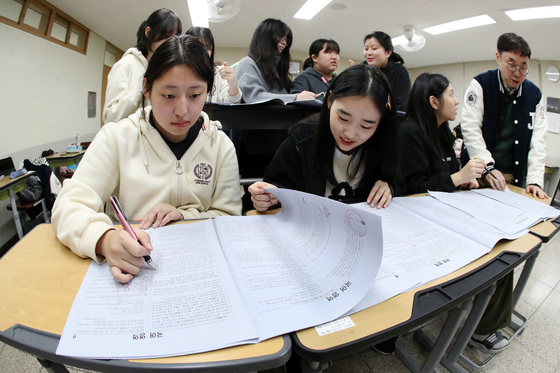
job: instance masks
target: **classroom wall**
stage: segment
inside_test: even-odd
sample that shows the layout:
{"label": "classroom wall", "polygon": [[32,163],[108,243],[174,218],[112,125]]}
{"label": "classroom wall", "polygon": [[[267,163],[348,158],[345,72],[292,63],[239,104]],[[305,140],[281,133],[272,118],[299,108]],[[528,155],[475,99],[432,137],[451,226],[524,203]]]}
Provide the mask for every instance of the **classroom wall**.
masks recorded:
{"label": "classroom wall", "polygon": [[[0,80],[3,86],[0,92],[0,121],[2,128],[0,139],[0,157],[12,156],[17,167],[25,158],[39,157],[42,150],[51,149],[61,151],[66,149],[66,145],[74,142],[75,136],[79,131],[82,142],[91,141],[100,127],[101,104],[100,102],[103,61],[106,41],[94,33],[90,33],[87,56],[4,24],[0,23],[1,66],[0,71]],[[4,244],[17,233],[10,213],[7,209],[8,200],[0,201],[0,246]],[[97,92],[96,118],[87,118],[87,100],[89,91]]]}

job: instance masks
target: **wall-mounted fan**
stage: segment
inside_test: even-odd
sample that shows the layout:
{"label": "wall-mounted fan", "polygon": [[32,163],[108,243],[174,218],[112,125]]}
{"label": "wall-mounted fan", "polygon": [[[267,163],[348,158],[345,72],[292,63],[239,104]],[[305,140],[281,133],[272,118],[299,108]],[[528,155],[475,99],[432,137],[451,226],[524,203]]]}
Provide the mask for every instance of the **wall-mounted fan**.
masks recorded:
{"label": "wall-mounted fan", "polygon": [[207,0],[208,10],[208,18],[209,22],[222,22],[230,19],[236,15],[240,9],[240,4],[239,0]]}
{"label": "wall-mounted fan", "polygon": [[413,26],[404,26],[404,33],[405,41],[397,45],[400,49],[408,52],[412,52],[420,50],[424,47],[426,41],[424,36],[420,34],[416,33],[416,28]]}

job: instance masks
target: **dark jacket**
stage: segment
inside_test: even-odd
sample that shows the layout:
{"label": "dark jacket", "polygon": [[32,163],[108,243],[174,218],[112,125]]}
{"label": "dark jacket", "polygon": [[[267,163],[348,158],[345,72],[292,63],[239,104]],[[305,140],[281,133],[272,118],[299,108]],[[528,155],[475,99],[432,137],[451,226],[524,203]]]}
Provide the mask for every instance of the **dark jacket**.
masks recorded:
{"label": "dark jacket", "polygon": [[[328,88],[331,81],[326,80],[324,76],[312,67],[309,67],[296,77],[293,81],[293,85],[291,89],[290,93],[299,93],[303,91],[309,91],[313,92],[317,94],[326,92]],[[333,79],[335,78],[336,74],[333,74]]]}
{"label": "dark jacket", "polygon": [[403,183],[403,188],[406,194],[426,193],[429,190],[450,192],[457,189],[452,182],[451,175],[460,170],[460,164],[456,157],[453,147],[447,149],[443,149],[443,156],[438,156],[431,147],[426,133],[420,125],[414,121],[408,120],[401,125],[399,132],[399,137],[402,151],[401,160],[401,172]]}
{"label": "dark jacket", "polygon": [[[287,137],[278,149],[271,162],[266,169],[263,180],[276,186],[305,192],[321,196],[325,196],[326,179],[318,173],[313,164],[313,157],[314,139],[316,124],[300,125],[292,129]],[[371,189],[377,180],[371,180],[371,185],[367,192],[360,195],[355,195],[351,198],[335,198],[342,202],[349,203],[362,202],[366,200]],[[342,181],[332,190],[348,187],[346,181]],[[390,182],[393,196],[395,196],[395,190],[393,186]],[[350,193],[344,190],[344,195],[353,195],[354,191]]]}
{"label": "dark jacket", "polygon": [[[411,89],[411,80],[408,72],[404,65],[402,64],[389,61],[386,66],[379,69],[387,76],[393,96],[391,100],[392,107],[396,109],[398,117],[403,120],[408,106],[408,102]],[[362,63],[367,64],[367,60]]]}
{"label": "dark jacket", "polygon": [[[513,109],[512,116],[514,121],[513,138],[515,146],[513,147],[514,155],[513,173],[516,186],[524,187],[527,174],[528,158],[535,121],[534,117],[538,105],[542,98],[542,93],[531,81],[525,80],[518,89],[518,92],[513,102]],[[484,110],[482,122],[482,133],[488,152],[493,153],[499,141],[504,124],[505,114],[510,96],[505,90],[497,68],[478,75],[474,79],[479,83],[483,90],[483,104]],[[465,148],[461,156],[461,160],[464,164],[468,162],[469,156]],[[467,97],[467,102],[477,104],[475,98]]]}

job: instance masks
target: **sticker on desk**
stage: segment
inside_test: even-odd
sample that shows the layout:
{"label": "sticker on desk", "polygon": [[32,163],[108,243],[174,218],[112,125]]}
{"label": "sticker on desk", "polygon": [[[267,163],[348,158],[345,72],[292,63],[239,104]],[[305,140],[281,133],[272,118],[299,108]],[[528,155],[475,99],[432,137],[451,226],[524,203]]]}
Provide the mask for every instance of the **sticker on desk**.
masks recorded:
{"label": "sticker on desk", "polygon": [[319,335],[321,336],[332,333],[349,328],[355,326],[354,322],[350,319],[351,318],[347,316],[332,321],[327,323],[316,326],[315,328]]}

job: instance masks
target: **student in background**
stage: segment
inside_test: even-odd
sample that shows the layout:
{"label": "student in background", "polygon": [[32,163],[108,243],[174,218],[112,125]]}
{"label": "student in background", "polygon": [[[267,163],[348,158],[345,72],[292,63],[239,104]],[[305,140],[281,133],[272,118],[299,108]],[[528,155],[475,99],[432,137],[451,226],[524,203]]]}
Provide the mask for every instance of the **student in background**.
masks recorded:
{"label": "student in background", "polygon": [[295,126],[276,153],[264,176],[264,181],[252,184],[249,189],[254,206],[258,211],[264,211],[279,202],[270,194],[265,192],[264,188],[279,187],[293,189],[348,202],[366,201],[373,207],[382,208],[388,206],[395,193],[393,187],[398,167],[397,129],[395,111],[391,106],[389,82],[379,69],[365,65],[356,65],[345,70],[334,79],[326,93],[320,114],[301,126]]}
{"label": "student in background", "polygon": [[304,61],[303,66],[304,71],[295,78],[291,89],[291,93],[298,93],[304,91],[310,91],[318,94],[326,92],[331,80],[337,75],[333,72],[338,68],[340,57],[339,58],[340,49],[338,43],[331,39],[317,39],[311,45],[309,49],[309,57]]}
{"label": "student in background", "polygon": [[[208,94],[207,102],[218,103],[240,103],[242,98],[242,92],[239,88],[235,76],[235,70],[224,62],[223,66],[215,68],[214,83],[211,90]],[[214,65],[214,60],[215,42],[211,31],[209,28],[201,27],[192,27],[187,30],[186,34],[195,37],[200,40],[205,47]]]}
{"label": "student in background", "polygon": [[165,7],[152,13],[140,26],[137,33],[137,46],[128,49],[120,60],[115,63],[109,72],[103,112],[103,123],[116,122],[127,117],[138,110],[142,96],[142,78],[152,55],[159,45],[174,35],[180,35],[182,31],[182,24],[175,12]]}
{"label": "student in background", "polygon": [[[126,283],[137,273],[144,262],[143,255],[149,255],[152,248],[148,234],[135,228],[139,243],[124,231],[115,229],[109,216],[104,213],[104,207],[110,195],[116,195],[129,218],[141,221],[139,228],[159,227],[178,219],[215,217],[222,215],[239,215],[241,211],[241,198],[238,167],[234,146],[228,137],[221,131],[219,122],[210,121],[206,113],[202,112],[208,92],[212,86],[215,69],[203,45],[196,38],[181,36],[166,41],[156,50],[149,63],[143,81],[144,96],[141,109],[124,120],[104,125],[89,147],[73,177],[66,181],[53,209],[53,228],[59,240],[79,256],[91,258],[100,263],[107,260],[115,280]],[[148,99],[152,106],[144,106]]]}
{"label": "student in background", "polygon": [[520,187],[525,187],[527,193],[542,199],[548,197],[542,188],[544,183],[546,151],[546,142],[545,137],[548,124],[546,116],[546,105],[542,94],[538,87],[526,78],[529,73],[531,50],[525,39],[513,33],[505,33],[498,38],[496,58],[499,68],[477,75],[471,82],[466,92],[461,126],[466,150],[463,154],[463,161],[473,156],[485,160],[489,167],[484,174],[484,180],[494,189],[505,190],[507,180]]}
{"label": "student in background", "polygon": [[455,121],[459,101],[454,95],[453,89],[448,79],[441,74],[422,73],[416,80],[412,88],[408,103],[407,116],[399,130],[401,153],[401,173],[404,183],[404,190],[406,194],[424,193],[429,190],[450,192],[459,188],[470,189],[479,187],[476,178],[480,177],[486,166],[481,159],[471,160],[461,169],[453,146],[455,138],[450,129],[448,121]]}
{"label": "student in background", "polygon": [[[399,118],[403,119],[407,108],[409,95],[411,88],[411,80],[408,72],[404,65],[404,61],[400,55],[394,52],[394,48],[390,36],[384,32],[378,31],[369,34],[364,37],[364,50],[363,54],[366,59],[363,63],[380,68],[387,77],[390,83],[394,98],[392,104],[398,112]],[[353,60],[349,62],[353,65]]]}
{"label": "student in background", "polygon": [[240,60],[235,70],[236,79],[243,92],[243,101],[249,103],[279,98],[286,102],[315,99],[316,94],[305,90],[297,94],[289,93],[292,86],[292,82],[289,74],[290,52],[293,37],[290,27],[279,19],[266,19],[259,24],[254,33],[249,47],[248,56]]}

